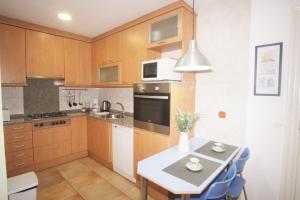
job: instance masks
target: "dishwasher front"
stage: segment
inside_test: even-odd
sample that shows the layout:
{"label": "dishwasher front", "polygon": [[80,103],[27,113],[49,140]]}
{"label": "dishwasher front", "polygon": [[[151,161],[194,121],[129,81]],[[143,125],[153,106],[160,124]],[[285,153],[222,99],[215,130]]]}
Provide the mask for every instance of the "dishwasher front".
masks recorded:
{"label": "dishwasher front", "polygon": [[134,175],[133,160],[134,151],[133,153],[134,146],[134,142],[133,128],[128,128],[130,127],[123,126],[116,124],[112,124],[112,140],[113,166],[113,170],[123,176],[129,180],[133,182],[136,182]]}

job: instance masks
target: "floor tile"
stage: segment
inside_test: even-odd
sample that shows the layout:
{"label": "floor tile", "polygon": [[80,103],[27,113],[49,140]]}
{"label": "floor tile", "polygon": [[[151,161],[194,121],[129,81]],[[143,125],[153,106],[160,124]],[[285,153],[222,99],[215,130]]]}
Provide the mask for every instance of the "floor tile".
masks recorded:
{"label": "floor tile", "polygon": [[107,200],[111,200],[122,195],[122,193],[110,184],[106,182],[102,182],[104,183],[93,184],[95,185],[90,186],[85,189],[81,191],[80,190],[80,195],[86,200]]}
{"label": "floor tile", "polygon": [[71,196],[64,199],[62,200],[85,200],[78,194]]}
{"label": "floor tile", "polygon": [[41,200],[61,200],[72,196],[78,193],[65,181],[60,183],[52,185],[49,187],[41,189],[38,189],[38,199]]}
{"label": "floor tile", "polygon": [[78,161],[73,161],[73,162],[62,165],[61,165],[57,167],[56,168],[61,175],[66,179],[70,179],[72,178],[88,172],[91,171],[87,166]]}
{"label": "floor tile", "polygon": [[134,183],[131,182],[118,174],[114,173],[114,174],[110,176],[110,177],[107,181],[115,187],[121,191],[125,193],[133,188],[135,188],[135,187]]}
{"label": "floor tile", "polygon": [[36,173],[38,178],[39,186],[38,184],[39,189],[40,189],[51,186],[52,185],[62,182],[65,180],[61,175],[56,169],[57,168],[50,168]]}
{"label": "floor tile", "polygon": [[132,200],[130,198],[125,195],[121,195],[119,196],[112,199],[114,200]]}
{"label": "floor tile", "polygon": [[93,171],[89,171],[89,172],[83,174],[70,179],[68,181],[75,190],[79,191],[83,190],[89,186],[95,184],[102,182],[104,182],[106,181]]}

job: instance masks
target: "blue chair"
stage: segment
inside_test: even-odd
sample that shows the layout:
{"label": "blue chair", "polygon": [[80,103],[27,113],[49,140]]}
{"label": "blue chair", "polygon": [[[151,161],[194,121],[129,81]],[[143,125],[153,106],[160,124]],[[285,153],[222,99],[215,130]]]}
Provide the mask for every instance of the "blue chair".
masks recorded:
{"label": "blue chair", "polygon": [[243,170],[246,162],[249,158],[250,156],[250,151],[248,147],[246,147],[243,151],[238,160],[236,160],[237,174],[236,178],[234,179],[229,189],[229,193],[231,198],[234,199],[236,199],[240,196],[242,189],[245,197],[245,200],[247,200],[247,196],[245,188],[245,184],[246,182],[242,175]]}
{"label": "blue chair", "polygon": [[[233,162],[236,164],[237,170],[237,175],[232,182],[229,188],[228,195],[229,195],[231,199],[237,199],[240,195],[243,189],[245,200],[247,200],[247,197],[245,187],[246,180],[242,177],[242,173],[246,162],[249,158],[250,154],[249,148],[245,148],[239,158],[235,161]],[[214,181],[215,182],[219,182],[225,180],[226,171],[225,171],[219,175]]]}
{"label": "blue chair", "polygon": [[[191,195],[190,199],[193,200],[221,200],[226,199],[229,189],[230,186],[232,182],[236,176],[237,170],[236,165],[237,164],[233,163],[228,170],[224,176],[224,181],[216,182],[213,183],[206,192],[198,195]],[[181,200],[181,198],[179,197],[174,200]]]}

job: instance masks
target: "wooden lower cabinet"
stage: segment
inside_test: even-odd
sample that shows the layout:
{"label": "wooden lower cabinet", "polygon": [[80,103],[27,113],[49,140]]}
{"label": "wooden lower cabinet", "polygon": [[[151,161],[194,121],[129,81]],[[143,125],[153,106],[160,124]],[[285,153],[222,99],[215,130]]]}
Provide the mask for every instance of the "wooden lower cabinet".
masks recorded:
{"label": "wooden lower cabinet", "polygon": [[[160,134],[145,130],[136,128],[134,128],[134,170],[137,182],[137,185],[140,186],[139,181],[139,177],[137,174],[137,167],[138,161],[142,160],[146,158],[162,151],[170,147],[170,140],[169,136]],[[148,191],[151,196],[155,199],[168,199],[168,192],[164,189],[152,183],[149,183],[148,187]]]}
{"label": "wooden lower cabinet", "polygon": [[65,126],[53,127],[42,128],[34,130],[33,133],[34,156],[34,163],[38,164],[43,162],[47,162],[60,157],[67,156],[71,154],[71,139],[72,137],[71,128],[70,124]]}
{"label": "wooden lower cabinet", "polygon": [[83,151],[87,151],[87,117],[85,116],[81,116],[77,117],[72,117],[71,120],[72,138],[72,153],[82,152]]}
{"label": "wooden lower cabinet", "polygon": [[33,158],[32,131],[32,127],[31,123],[19,123],[21,124],[7,125],[4,126],[4,135],[5,145],[7,173],[9,177],[32,170],[33,166]]}
{"label": "wooden lower cabinet", "polygon": [[88,148],[89,156],[100,162],[100,163],[109,168],[112,168],[112,126],[110,122],[90,117],[89,116],[87,125],[88,129]]}

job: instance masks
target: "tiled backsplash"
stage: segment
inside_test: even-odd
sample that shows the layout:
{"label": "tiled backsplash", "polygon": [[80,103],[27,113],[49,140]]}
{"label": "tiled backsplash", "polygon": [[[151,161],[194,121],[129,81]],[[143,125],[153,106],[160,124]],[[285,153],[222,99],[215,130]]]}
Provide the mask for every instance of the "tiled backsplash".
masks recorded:
{"label": "tiled backsplash", "polygon": [[9,109],[10,113],[13,114],[23,114],[24,112],[24,107],[23,92],[23,88],[21,87],[2,87],[2,98],[3,108],[5,108]]}
{"label": "tiled backsplash", "polygon": [[[89,89],[83,88],[74,88],[60,87],[59,90],[59,107],[60,111],[69,110],[73,110],[80,109],[85,106],[85,102],[89,102],[90,106],[92,106],[93,99],[98,98],[99,94],[99,89],[95,88],[87,88]],[[69,94],[70,91],[70,94],[75,96],[75,104],[76,102],[77,104],[77,106],[73,106],[73,104],[71,108],[69,105],[69,98],[67,97]],[[81,96],[80,101],[82,104],[83,105],[79,105],[79,95]],[[70,98],[71,102],[73,102],[74,100],[74,99]],[[74,89],[83,89],[81,90],[73,90]],[[68,90],[68,89],[72,89],[72,90]]]}
{"label": "tiled backsplash", "polygon": [[99,90],[99,96],[100,104],[103,100],[107,100],[111,102],[111,109],[117,110],[121,110],[121,106],[115,104],[118,102],[123,103],[125,111],[128,112],[133,113],[133,89],[131,88],[102,88],[100,89]]}
{"label": "tiled backsplash", "polygon": [[[100,107],[103,100],[107,100],[111,102],[112,106],[111,108],[115,110],[121,110],[120,106],[119,106],[114,103],[119,102],[123,104],[126,112],[130,112],[133,113],[133,89],[131,88],[88,88],[81,92],[81,101],[83,105],[69,107],[68,102],[68,98],[65,96],[68,95],[68,88],[64,87],[59,87],[59,92],[57,97],[53,97],[59,99],[59,111],[81,109],[81,108],[87,100],[91,106],[94,98],[99,99]],[[24,114],[24,102],[23,87],[2,87],[2,96],[3,108],[8,108],[12,114]],[[75,101],[77,104],[79,100],[79,91],[71,91],[71,95],[75,93],[76,98]]]}

